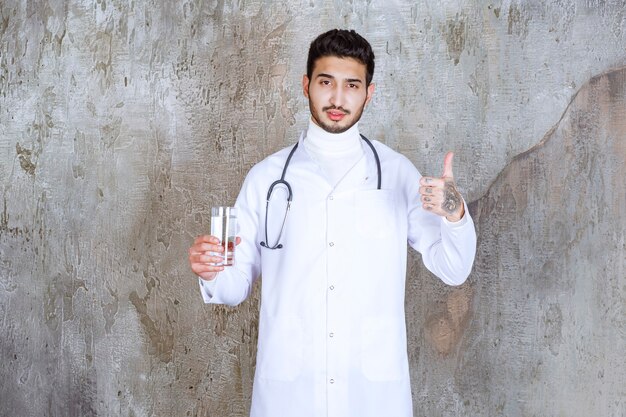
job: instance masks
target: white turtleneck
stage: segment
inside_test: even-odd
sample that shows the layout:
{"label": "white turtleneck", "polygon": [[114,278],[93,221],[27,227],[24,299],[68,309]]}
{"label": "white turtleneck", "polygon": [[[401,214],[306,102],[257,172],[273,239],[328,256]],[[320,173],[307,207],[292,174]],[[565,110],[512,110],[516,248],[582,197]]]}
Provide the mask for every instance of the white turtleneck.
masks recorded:
{"label": "white turtleneck", "polygon": [[336,134],[327,132],[317,125],[310,119],[304,143],[305,148],[309,154],[318,164],[322,170],[327,176],[333,187],[336,186],[364,155],[357,123],[345,132]]}

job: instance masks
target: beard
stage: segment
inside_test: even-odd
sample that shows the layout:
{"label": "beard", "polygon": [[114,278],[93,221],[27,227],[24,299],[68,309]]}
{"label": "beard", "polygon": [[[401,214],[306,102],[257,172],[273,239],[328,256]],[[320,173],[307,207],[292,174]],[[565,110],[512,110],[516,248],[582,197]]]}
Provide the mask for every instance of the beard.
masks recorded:
{"label": "beard", "polygon": [[[355,125],[361,118],[365,104],[365,100],[358,110],[350,120],[348,120],[346,125],[341,125],[337,122],[328,123],[321,119],[320,115],[314,106],[309,95],[309,104],[311,115],[317,125],[327,132],[330,133],[337,134],[345,132]],[[338,110],[343,112],[348,117],[353,113],[345,108],[333,106],[322,107],[322,114],[329,110]]]}

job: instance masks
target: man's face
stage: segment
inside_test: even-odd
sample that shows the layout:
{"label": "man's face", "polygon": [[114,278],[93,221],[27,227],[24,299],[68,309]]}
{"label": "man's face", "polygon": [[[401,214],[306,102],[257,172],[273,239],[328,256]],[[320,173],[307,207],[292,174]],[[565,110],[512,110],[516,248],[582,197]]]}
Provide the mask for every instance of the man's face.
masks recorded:
{"label": "man's face", "polygon": [[366,87],[366,66],[353,58],[340,58],[332,56],[326,56],[316,60],[311,78],[305,75],[302,82],[304,94],[309,100],[311,114],[314,122],[324,130],[331,133],[341,133],[347,130],[359,121],[364,108],[370,101],[374,91],[373,83]]}

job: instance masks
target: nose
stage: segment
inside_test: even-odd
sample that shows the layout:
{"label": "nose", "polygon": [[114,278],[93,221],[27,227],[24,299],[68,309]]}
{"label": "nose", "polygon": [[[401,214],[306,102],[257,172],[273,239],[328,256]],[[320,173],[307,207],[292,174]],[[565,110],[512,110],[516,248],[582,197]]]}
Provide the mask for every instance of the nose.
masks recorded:
{"label": "nose", "polygon": [[331,104],[338,108],[343,106],[345,103],[345,98],[343,89],[341,85],[338,85],[333,89],[330,101]]}

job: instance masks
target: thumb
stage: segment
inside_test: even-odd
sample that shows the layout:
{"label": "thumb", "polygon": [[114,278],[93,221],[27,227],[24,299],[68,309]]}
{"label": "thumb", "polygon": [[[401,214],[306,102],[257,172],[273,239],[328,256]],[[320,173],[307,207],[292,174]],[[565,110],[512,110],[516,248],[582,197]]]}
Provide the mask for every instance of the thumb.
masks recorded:
{"label": "thumb", "polygon": [[453,174],[452,165],[454,154],[453,152],[449,152],[445,155],[444,162],[444,167],[442,177],[447,178],[453,178]]}

